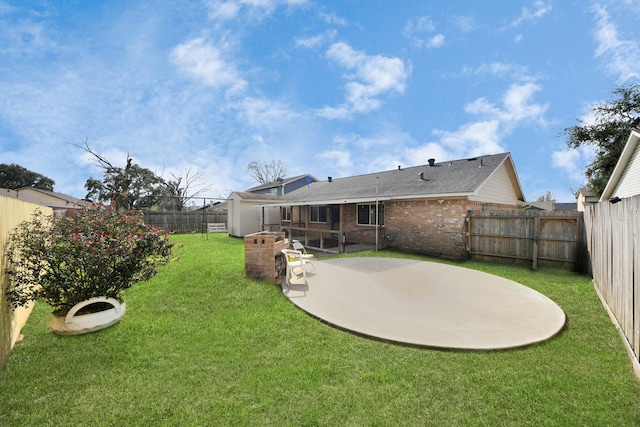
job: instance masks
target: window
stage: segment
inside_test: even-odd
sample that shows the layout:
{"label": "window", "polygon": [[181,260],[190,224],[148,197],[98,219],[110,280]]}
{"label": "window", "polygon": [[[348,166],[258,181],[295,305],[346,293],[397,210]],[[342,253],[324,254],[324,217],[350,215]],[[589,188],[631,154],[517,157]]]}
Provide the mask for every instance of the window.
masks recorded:
{"label": "window", "polygon": [[[358,205],[357,210],[357,225],[376,225],[376,204],[365,204],[363,205]],[[378,218],[378,225],[383,226],[384,224],[384,204],[378,204],[379,210],[380,210]]]}
{"label": "window", "polygon": [[287,206],[283,206],[285,207],[282,207],[282,221],[291,221],[291,207]]}
{"label": "window", "polygon": [[310,222],[314,222],[325,223],[327,222],[327,206],[325,205],[322,205],[318,206],[310,206]]}

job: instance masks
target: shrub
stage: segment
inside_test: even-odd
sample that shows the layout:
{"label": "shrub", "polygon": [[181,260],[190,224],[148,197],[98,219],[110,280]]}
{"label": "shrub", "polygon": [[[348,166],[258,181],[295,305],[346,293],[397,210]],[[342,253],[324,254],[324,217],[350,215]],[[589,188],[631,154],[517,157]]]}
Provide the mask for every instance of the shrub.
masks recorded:
{"label": "shrub", "polygon": [[166,232],[145,223],[141,212],[122,213],[100,205],[96,205],[78,210],[59,217],[49,217],[37,211],[31,219],[20,224],[9,237],[8,253],[10,284],[6,296],[13,307],[23,306],[32,301],[41,300],[52,306],[55,314],[64,315],[76,304],[95,296],[106,296],[122,301],[122,291],[136,283],[150,278],[156,273],[156,267],[168,261],[172,245],[169,241]]}

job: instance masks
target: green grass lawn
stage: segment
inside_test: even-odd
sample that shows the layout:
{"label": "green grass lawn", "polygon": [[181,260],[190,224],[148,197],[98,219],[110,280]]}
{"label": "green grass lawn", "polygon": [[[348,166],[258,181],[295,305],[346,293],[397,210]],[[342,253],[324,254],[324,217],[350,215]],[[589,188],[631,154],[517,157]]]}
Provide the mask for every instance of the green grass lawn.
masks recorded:
{"label": "green grass lawn", "polygon": [[[535,271],[520,267],[472,262],[461,264],[518,281],[549,296],[564,309],[568,317],[567,329],[552,340],[521,349],[488,352],[444,351],[404,346],[356,336],[320,322],[292,305],[276,285],[245,278],[243,241],[222,235],[175,235],[174,260],[149,281],[135,286],[126,292],[127,313],[119,324],[95,333],[73,337],[59,337],[48,331],[50,308],[38,303],[23,332],[26,338],[17,344],[5,370],[0,373],[0,426],[95,426],[334,425],[555,426],[640,426],[640,387],[620,338],[597,297],[590,278],[554,268]],[[406,256],[381,251],[379,256]]]}

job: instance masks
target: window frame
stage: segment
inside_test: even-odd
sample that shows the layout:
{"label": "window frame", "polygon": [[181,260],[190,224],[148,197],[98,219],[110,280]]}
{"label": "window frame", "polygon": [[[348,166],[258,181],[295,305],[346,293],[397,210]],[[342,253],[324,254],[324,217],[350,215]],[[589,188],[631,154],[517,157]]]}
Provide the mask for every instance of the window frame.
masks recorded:
{"label": "window frame", "polygon": [[291,212],[292,210],[290,206],[283,206],[282,209],[281,218],[282,222],[291,222]]}
{"label": "window frame", "polygon": [[[360,226],[376,226],[376,220],[375,213],[378,209],[378,226],[383,227],[385,224],[385,214],[384,203],[364,203],[360,204],[357,204],[356,211],[356,224]],[[361,222],[361,207],[367,207],[367,223]]]}
{"label": "window frame", "polygon": [[[309,205],[309,223],[321,223],[326,224],[328,219],[328,205]],[[314,210],[316,214],[316,219],[314,219]]]}

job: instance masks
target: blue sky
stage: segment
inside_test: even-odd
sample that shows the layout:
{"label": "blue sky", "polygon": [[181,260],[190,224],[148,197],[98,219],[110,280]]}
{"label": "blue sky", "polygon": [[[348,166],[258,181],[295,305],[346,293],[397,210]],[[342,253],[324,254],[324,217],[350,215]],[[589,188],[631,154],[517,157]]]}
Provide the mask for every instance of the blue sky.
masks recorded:
{"label": "blue sky", "polygon": [[526,198],[532,200],[548,191],[560,201],[573,201],[571,192],[585,183],[584,168],[594,157],[589,149],[567,150],[564,129],[588,118],[590,104],[612,99],[611,89],[640,80],[640,2],[629,0],[422,1],[418,0],[230,0],[22,1],[0,0],[0,163],[16,163],[56,180],[55,190],[83,198],[85,179],[103,177],[84,152],[73,146],[87,140],[93,149],[123,167],[128,152],[135,162],[167,178],[201,171],[213,197],[256,185],[245,169],[250,162],[280,160],[289,166],[288,176],[309,173],[322,180],[427,163],[429,157],[441,161],[511,151]]}

